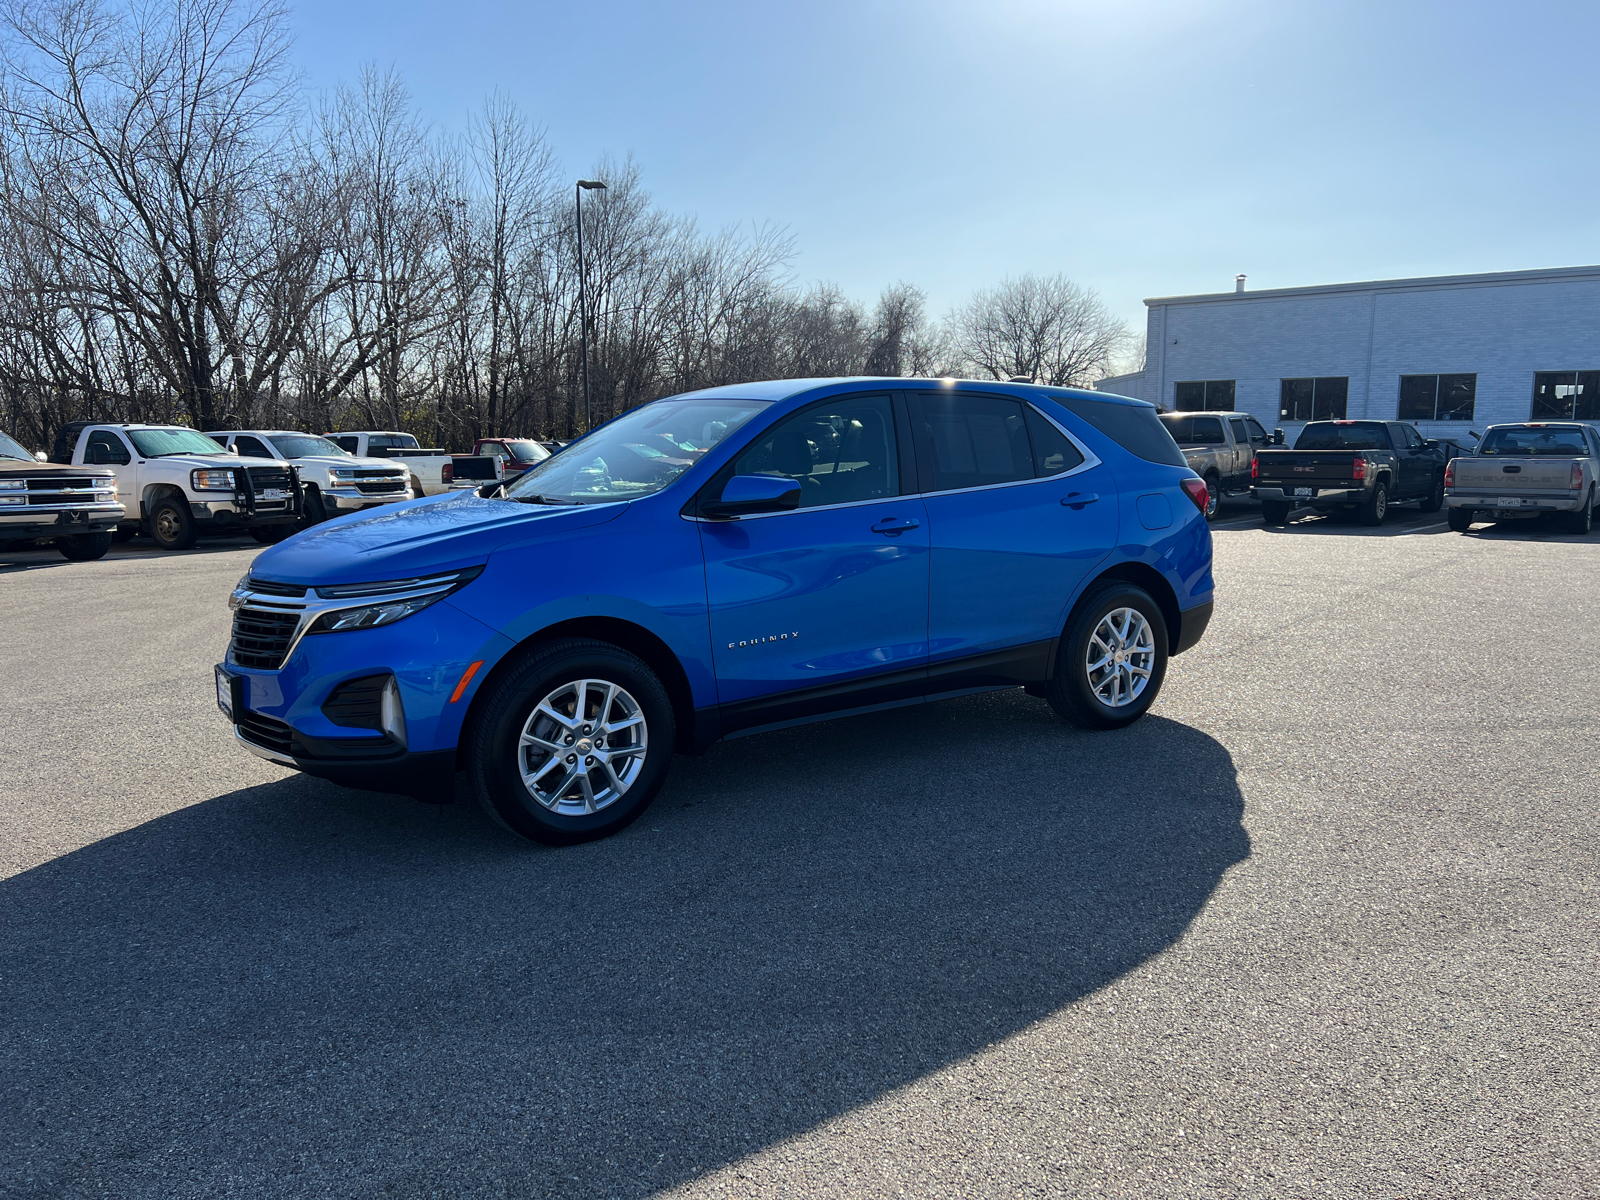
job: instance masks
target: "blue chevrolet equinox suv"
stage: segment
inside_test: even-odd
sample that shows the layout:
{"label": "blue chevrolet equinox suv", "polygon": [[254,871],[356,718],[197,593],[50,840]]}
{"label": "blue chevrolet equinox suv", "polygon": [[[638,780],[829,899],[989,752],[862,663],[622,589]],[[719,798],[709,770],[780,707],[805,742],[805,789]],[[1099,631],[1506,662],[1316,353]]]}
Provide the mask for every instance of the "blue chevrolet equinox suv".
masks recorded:
{"label": "blue chevrolet equinox suv", "polygon": [[461,769],[489,814],[516,833],[545,843],[569,844],[611,834],[639,816],[660,789],[674,752],[698,753],[720,738],[994,689],[1023,687],[1080,727],[1111,730],[1138,720],[1158,696],[1169,657],[1197,644],[1213,611],[1212,553],[1204,489],[1149,404],[1082,391],[963,380],[852,379],[767,382],[710,389],[648,403],[611,420],[508,484],[439,495],[323,523],[261,553],[232,595],[232,642],[216,673],[218,703],[251,753],[348,786],[447,800]]}

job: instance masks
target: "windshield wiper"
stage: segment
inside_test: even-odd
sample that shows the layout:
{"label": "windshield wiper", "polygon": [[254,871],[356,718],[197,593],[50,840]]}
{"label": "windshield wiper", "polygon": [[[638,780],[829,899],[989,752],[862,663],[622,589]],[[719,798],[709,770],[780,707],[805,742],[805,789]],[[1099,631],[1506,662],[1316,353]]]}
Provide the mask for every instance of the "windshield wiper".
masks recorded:
{"label": "windshield wiper", "polygon": [[529,503],[562,506],[582,506],[580,501],[564,499],[537,493],[532,493],[508,497],[523,503]]}

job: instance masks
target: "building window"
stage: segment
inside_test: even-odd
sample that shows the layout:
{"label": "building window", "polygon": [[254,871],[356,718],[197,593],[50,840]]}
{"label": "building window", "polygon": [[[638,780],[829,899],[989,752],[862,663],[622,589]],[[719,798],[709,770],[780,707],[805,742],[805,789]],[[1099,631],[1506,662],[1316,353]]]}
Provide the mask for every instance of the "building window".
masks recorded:
{"label": "building window", "polygon": [[1282,379],[1281,384],[1280,419],[1290,421],[1341,420],[1346,418],[1348,391],[1348,377],[1317,377],[1318,378]]}
{"label": "building window", "polygon": [[1537,372],[1535,379],[1531,419],[1536,420],[1552,418],[1561,419],[1600,420],[1600,371]]}
{"label": "building window", "polygon": [[1476,374],[1401,375],[1397,419],[1429,421],[1470,421],[1474,417]]}
{"label": "building window", "polygon": [[1235,407],[1235,380],[1212,380],[1208,381],[1188,381],[1175,383],[1175,407],[1177,411],[1233,411]]}

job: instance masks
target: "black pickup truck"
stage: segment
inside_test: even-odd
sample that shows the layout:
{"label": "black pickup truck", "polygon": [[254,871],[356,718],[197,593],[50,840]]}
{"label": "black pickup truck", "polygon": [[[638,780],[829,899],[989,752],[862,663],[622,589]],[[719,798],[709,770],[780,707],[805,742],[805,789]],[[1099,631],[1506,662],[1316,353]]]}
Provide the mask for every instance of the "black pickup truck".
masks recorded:
{"label": "black pickup truck", "polygon": [[1424,439],[1414,427],[1404,422],[1341,420],[1307,423],[1291,450],[1259,450],[1255,456],[1252,492],[1262,503],[1263,519],[1269,525],[1285,523],[1294,507],[1305,505],[1320,513],[1342,510],[1356,512],[1364,525],[1381,525],[1391,503],[1417,501],[1424,512],[1436,512],[1443,506],[1446,454],[1440,443]]}

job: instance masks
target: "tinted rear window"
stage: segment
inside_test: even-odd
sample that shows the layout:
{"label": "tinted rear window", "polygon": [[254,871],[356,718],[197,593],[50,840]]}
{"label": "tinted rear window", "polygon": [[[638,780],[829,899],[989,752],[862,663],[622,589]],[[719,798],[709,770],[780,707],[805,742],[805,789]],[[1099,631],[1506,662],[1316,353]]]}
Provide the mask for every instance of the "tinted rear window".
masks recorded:
{"label": "tinted rear window", "polygon": [[1129,452],[1147,461],[1180,467],[1188,466],[1185,458],[1153,407],[1147,404],[1133,405],[1091,400],[1079,397],[1053,397],[1058,402]]}
{"label": "tinted rear window", "polygon": [[1302,431],[1294,446],[1294,450],[1328,450],[1332,451],[1387,450],[1391,449],[1388,433],[1383,422],[1330,422],[1308,424]]}
{"label": "tinted rear window", "polygon": [[1572,457],[1588,455],[1589,450],[1581,428],[1574,426],[1503,426],[1489,429],[1482,443],[1480,453],[1484,455],[1546,455]]}

